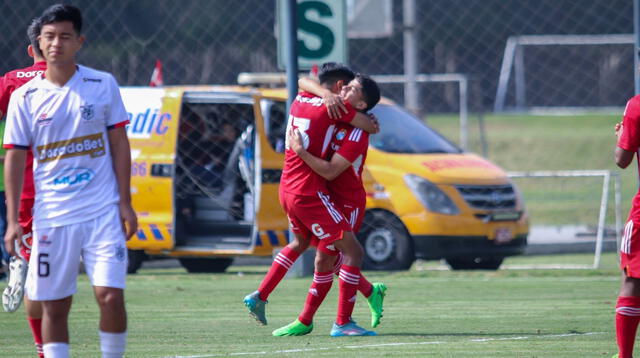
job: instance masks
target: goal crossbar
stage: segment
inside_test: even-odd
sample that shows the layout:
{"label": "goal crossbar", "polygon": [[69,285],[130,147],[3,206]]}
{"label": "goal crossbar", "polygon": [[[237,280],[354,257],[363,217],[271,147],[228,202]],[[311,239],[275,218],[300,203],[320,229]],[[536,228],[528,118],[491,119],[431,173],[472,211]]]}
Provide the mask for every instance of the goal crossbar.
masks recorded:
{"label": "goal crossbar", "polygon": [[571,177],[603,177],[602,193],[600,203],[594,260],[592,268],[600,268],[600,263],[604,237],[604,229],[606,220],[610,183],[612,177],[614,184],[614,211],[615,219],[616,247],[619,248],[620,244],[621,224],[621,181],[618,172],[607,170],[563,170],[559,171],[518,171],[506,172],[510,178],[548,178]]}
{"label": "goal crossbar", "polygon": [[[512,69],[515,65],[516,79],[517,82],[518,78],[523,76],[522,51],[517,51],[518,47],[523,46],[576,45],[611,45],[628,44],[633,45],[635,41],[633,34],[604,34],[602,35],[528,35],[510,36],[506,42],[498,83],[494,105],[494,112],[500,112],[504,111],[507,91],[511,75]],[[522,90],[517,88],[524,85],[520,83],[516,83],[516,98]]]}

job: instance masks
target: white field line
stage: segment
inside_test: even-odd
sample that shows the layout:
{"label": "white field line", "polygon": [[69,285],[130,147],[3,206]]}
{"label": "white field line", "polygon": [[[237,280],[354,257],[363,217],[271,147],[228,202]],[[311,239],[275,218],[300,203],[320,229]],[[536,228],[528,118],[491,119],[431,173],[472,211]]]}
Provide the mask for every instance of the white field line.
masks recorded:
{"label": "white field line", "polygon": [[[592,265],[568,264],[541,264],[519,265],[507,265],[509,264],[500,266],[500,270],[520,270],[543,269],[592,269]],[[416,271],[449,271],[450,269],[447,265],[432,266],[428,266],[416,265],[415,268]]]}
{"label": "white field line", "polygon": [[[427,341],[425,342],[407,342],[385,343],[374,344],[350,345],[331,347],[306,348],[268,351],[246,352],[242,352],[218,354],[199,355],[179,356],[169,356],[165,358],[203,358],[229,356],[264,355],[291,353],[299,353],[340,349],[357,349],[383,347],[396,346],[423,345],[436,345],[452,343],[451,341]],[[465,342],[476,342],[481,343],[495,341],[510,341],[536,339],[555,338],[596,335],[605,334],[605,332],[588,332],[586,333],[575,333],[546,335],[524,336],[497,338],[482,338],[470,339]]]}

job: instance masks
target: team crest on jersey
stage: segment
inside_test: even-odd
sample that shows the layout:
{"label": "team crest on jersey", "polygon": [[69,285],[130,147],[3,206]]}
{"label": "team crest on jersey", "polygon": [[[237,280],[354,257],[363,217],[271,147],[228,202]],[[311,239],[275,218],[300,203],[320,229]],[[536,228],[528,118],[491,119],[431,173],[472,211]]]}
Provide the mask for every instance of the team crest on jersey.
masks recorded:
{"label": "team crest on jersey", "polygon": [[347,131],[346,129],[341,129],[340,131],[336,133],[336,139],[339,140],[343,140],[345,138]]}
{"label": "team crest on jersey", "polygon": [[80,106],[81,118],[86,121],[89,121],[93,119],[95,115],[94,106],[93,104],[88,104],[86,105]]}
{"label": "team crest on jersey", "polygon": [[123,262],[125,259],[126,255],[126,251],[123,245],[119,244],[118,244],[115,249],[116,250],[115,255],[116,253],[116,258],[121,262]]}

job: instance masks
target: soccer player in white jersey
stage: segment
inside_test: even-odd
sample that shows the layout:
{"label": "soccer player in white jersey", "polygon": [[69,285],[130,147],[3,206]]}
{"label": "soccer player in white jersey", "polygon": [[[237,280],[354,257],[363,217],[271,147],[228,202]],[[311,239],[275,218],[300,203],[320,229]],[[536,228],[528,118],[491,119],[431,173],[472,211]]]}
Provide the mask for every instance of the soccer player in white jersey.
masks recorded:
{"label": "soccer player in white jersey", "polygon": [[33,230],[34,240],[26,286],[29,298],[43,303],[42,328],[45,358],[69,357],[68,317],[73,295],[76,291],[76,280],[81,257],[94,290],[100,312],[99,333],[103,357],[123,357],[125,349],[127,324],[124,297],[127,259],[125,242],[137,229],[137,220],[131,205],[130,190],[130,149],[124,126],[129,122],[115,79],[111,75],[76,64],[75,56],[83,44],[81,11],[76,7],[58,4],[50,7],[42,14],[39,44],[47,64],[46,71],[14,92],[9,104],[4,142],[7,149],[5,172],[8,224],[5,243],[9,252],[15,256],[14,241],[21,237],[21,228],[18,222],[18,209],[27,147],[34,152],[34,177],[36,189]]}

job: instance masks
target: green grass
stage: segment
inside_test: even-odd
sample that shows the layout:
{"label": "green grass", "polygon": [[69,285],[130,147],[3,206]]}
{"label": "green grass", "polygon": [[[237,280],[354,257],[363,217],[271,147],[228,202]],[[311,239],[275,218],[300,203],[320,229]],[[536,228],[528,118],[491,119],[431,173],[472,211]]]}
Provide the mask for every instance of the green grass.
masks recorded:
{"label": "green grass", "polygon": [[[254,290],[266,271],[266,266],[232,266],[226,274],[187,274],[181,269],[144,269],[129,277],[126,295],[130,325],[127,357],[207,356],[322,357],[608,357],[615,353],[614,310],[619,280],[614,254],[605,254],[602,269],[571,270],[507,269],[493,272],[447,271],[434,270],[438,262],[417,262],[409,272],[365,272],[371,281],[384,281],[389,288],[383,321],[377,330],[379,337],[332,338],[328,335],[336,310],[337,282],[316,316],[314,333],[303,337],[271,337],[271,330],[293,321],[303,304],[310,278],[285,279],[269,299],[268,311],[269,327],[258,326],[249,316],[241,301],[244,295]],[[78,357],[98,357],[97,310],[86,278],[82,275],[70,319],[73,356]],[[33,349],[23,310],[13,314],[0,313],[0,355],[10,357],[31,357]],[[504,262],[507,266],[590,262],[592,255],[511,257]],[[359,297],[353,317],[368,328],[369,314],[363,299]]]}
{"label": "green grass", "polygon": [[[635,162],[626,170],[619,170],[614,163],[613,154],[616,142],[613,129],[615,123],[621,119],[621,114],[596,114],[598,115],[546,116],[518,115],[484,115],[486,138],[488,145],[487,157],[507,171],[559,170],[578,170],[593,169],[616,170],[621,173],[622,185],[622,213],[625,218],[630,207],[631,199],[638,189],[637,168]],[[584,178],[580,179],[514,179],[523,193],[532,217],[532,223],[549,225],[564,224],[596,224],[602,188],[602,178]],[[459,125],[457,116],[445,115],[432,115],[427,117],[427,123],[456,143],[459,137]],[[482,154],[478,115],[472,114],[469,120],[469,141],[470,151]],[[609,224],[613,223],[613,189],[610,198]]]}

